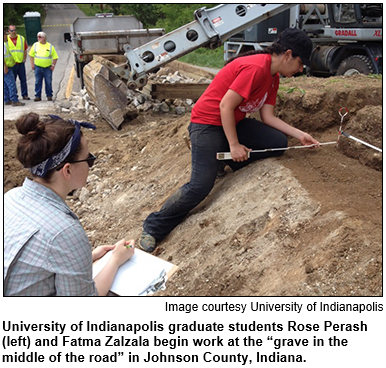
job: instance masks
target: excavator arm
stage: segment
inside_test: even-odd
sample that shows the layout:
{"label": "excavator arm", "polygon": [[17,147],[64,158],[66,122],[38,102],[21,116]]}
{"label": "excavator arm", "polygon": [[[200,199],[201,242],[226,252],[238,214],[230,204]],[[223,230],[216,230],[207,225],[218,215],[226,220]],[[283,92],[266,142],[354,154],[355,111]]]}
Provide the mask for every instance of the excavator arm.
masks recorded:
{"label": "excavator arm", "polygon": [[231,36],[247,28],[268,18],[284,11],[294,5],[290,4],[222,4],[210,9],[202,8],[195,11],[194,16],[196,20],[152,41],[134,49],[132,49],[129,44],[124,47],[127,60],[126,64],[115,67],[111,70],[119,77],[127,81],[128,87],[132,89],[141,88],[147,83],[147,74],[171,61],[181,57],[201,47],[217,48]]}
{"label": "excavator arm", "polygon": [[128,44],[123,47],[124,55],[103,57],[99,56],[85,66],[84,71],[86,89],[103,116],[114,129],[118,129],[124,118],[124,114],[127,88],[133,89],[142,89],[147,83],[147,74],[180,57],[202,47],[217,48],[231,36],[251,26],[288,9],[296,4],[222,4],[210,9],[200,8],[194,12],[195,20],[167,34],[134,49]]}

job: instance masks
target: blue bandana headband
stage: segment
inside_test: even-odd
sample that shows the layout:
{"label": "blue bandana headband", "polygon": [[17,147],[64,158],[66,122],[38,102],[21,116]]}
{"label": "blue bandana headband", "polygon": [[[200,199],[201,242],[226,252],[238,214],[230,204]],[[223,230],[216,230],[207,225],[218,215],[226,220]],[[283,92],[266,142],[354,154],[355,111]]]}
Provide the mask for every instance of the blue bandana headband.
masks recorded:
{"label": "blue bandana headband", "polygon": [[[96,128],[93,124],[85,122],[79,122],[75,120],[71,119],[67,122],[74,124],[75,128],[74,132],[71,138],[63,149],[58,153],[48,158],[41,163],[29,169],[31,173],[40,177],[44,177],[47,173],[49,171],[55,168],[61,164],[66,158],[76,151],[79,146],[81,138],[80,129],[82,127],[95,130]],[[55,119],[64,120],[58,116],[54,115],[48,115],[53,119]]]}

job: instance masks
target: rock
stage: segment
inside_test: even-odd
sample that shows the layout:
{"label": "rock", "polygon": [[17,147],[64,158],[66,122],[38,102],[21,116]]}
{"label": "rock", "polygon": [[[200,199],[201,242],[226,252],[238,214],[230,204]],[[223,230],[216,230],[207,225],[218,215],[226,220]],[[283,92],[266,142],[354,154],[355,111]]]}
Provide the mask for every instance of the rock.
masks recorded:
{"label": "rock", "polygon": [[146,112],[150,110],[153,106],[153,104],[151,102],[147,101],[145,103],[139,106],[138,106],[137,110],[140,111]]}
{"label": "rock", "polygon": [[138,95],[137,95],[134,99],[133,103],[136,107],[144,103],[145,103],[146,99],[146,97],[144,95],[140,94]]}
{"label": "rock", "polygon": [[87,202],[90,196],[90,192],[89,191],[87,188],[83,187],[80,191],[79,196],[79,200],[82,204],[83,203]]}
{"label": "rock", "polygon": [[[155,113],[167,113],[172,110],[178,115],[183,115],[191,110],[195,102],[191,99],[168,99],[164,101],[153,100],[148,96],[138,91],[129,89],[127,92],[127,110],[133,113],[129,117],[126,112],[126,119],[132,120],[137,117],[136,113],[147,112],[151,110]],[[94,120],[100,116],[99,111],[88,94],[86,89],[82,89],[77,95],[72,95],[69,100],[64,101],[57,105],[58,112],[67,113],[84,113],[88,115],[90,121]],[[178,71],[174,71],[168,68],[162,68],[155,74],[151,74],[147,77],[156,83],[209,83],[210,80],[203,78],[199,78],[198,81],[187,77]]]}
{"label": "rock", "polygon": [[64,101],[59,104],[60,107],[64,109],[70,109],[72,107],[72,103],[68,100],[66,101]]}
{"label": "rock", "polygon": [[182,106],[177,106],[175,109],[176,114],[178,115],[182,115],[186,113],[186,108]]}
{"label": "rock", "polygon": [[160,111],[166,113],[170,111],[170,109],[167,103],[163,102],[161,104]]}

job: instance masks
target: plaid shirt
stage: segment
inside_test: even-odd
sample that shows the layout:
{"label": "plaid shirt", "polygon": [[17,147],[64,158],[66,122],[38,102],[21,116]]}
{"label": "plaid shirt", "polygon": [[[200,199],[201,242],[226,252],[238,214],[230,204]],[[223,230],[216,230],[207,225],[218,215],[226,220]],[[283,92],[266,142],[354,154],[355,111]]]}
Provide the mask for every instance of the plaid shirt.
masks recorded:
{"label": "plaid shirt", "polygon": [[58,195],[46,187],[26,178],[22,187],[12,189],[4,195],[4,295],[33,296],[85,296],[98,294],[92,277],[92,257],[91,246],[83,228],[77,217],[69,208]]}

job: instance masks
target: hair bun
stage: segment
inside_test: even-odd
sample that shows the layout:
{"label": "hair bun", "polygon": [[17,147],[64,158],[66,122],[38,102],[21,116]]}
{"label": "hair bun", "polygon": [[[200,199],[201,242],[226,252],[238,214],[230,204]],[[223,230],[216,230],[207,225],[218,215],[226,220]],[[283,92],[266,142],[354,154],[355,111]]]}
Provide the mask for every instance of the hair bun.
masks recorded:
{"label": "hair bun", "polygon": [[16,127],[19,133],[23,135],[28,135],[39,136],[44,132],[45,128],[45,123],[41,122],[38,114],[32,112],[25,115],[18,119],[16,123]]}

